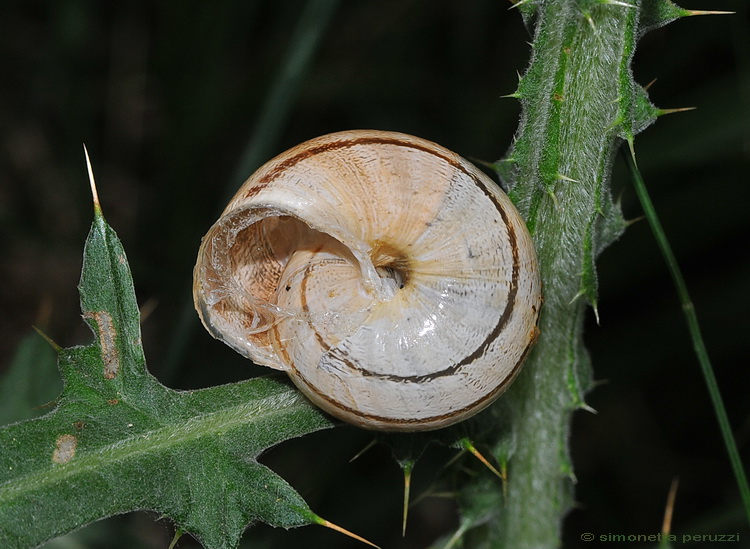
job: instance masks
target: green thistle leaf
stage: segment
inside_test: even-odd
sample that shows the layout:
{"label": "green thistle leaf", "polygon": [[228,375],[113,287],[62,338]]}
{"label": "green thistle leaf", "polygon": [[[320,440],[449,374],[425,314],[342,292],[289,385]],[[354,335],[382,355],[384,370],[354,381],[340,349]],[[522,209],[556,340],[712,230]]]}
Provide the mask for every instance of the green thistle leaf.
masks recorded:
{"label": "green thistle leaf", "polygon": [[174,391],[162,385],[147,371],[141,341],[138,308],[126,256],[119,240],[96,206],[94,221],[86,243],[80,289],[83,316],[97,337],[92,345],[59,350],[58,361],[64,384],[55,409],[40,418],[0,428],[0,547],[30,547],[99,519],[136,510],[152,510],[174,521],[178,528],[191,534],[209,548],[236,547],[244,530],[253,522],[262,521],[273,526],[288,528],[319,522],[302,498],[284,480],[256,460],[264,450],[288,439],[332,426],[331,422],[283,379],[263,378],[198,391]]}

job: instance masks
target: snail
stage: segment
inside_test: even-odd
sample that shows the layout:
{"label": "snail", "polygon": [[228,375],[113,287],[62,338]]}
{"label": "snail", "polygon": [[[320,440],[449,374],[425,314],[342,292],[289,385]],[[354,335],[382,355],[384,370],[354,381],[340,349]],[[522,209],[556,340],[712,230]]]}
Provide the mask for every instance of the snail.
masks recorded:
{"label": "snail", "polygon": [[537,321],[542,299],[537,259],[529,233],[514,205],[490,178],[456,154],[430,141],[396,132],[358,130],[330,134],[307,141],[279,155],[258,169],[242,186],[202,241],[194,271],[194,303],[205,328],[214,336],[257,364],[286,372],[297,387],[320,408],[345,421],[371,430],[414,431],[442,428],[472,416],[493,402],[511,384],[538,335]]}

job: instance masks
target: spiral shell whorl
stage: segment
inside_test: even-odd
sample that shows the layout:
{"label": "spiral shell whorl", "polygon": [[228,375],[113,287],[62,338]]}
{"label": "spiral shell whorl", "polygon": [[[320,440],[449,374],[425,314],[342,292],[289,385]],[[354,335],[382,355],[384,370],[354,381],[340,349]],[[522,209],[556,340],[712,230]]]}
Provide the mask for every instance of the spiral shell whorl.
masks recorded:
{"label": "spiral shell whorl", "polygon": [[541,301],[539,276],[533,247],[524,223],[507,197],[481,172],[455,154],[431,142],[403,134],[375,131],[352,131],[327,135],[301,144],[262,166],[241,188],[203,240],[195,270],[194,296],[197,309],[209,332],[255,362],[286,371],[297,386],[320,407],[342,419],[369,428],[387,430],[423,430],[439,428],[469,417],[491,403],[514,379],[537,334],[536,323]]}

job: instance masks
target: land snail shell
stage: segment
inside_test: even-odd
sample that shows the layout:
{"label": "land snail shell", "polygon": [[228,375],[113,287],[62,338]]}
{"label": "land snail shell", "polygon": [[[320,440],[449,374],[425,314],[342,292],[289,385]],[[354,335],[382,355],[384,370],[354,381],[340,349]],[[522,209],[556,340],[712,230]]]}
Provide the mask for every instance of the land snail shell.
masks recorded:
{"label": "land snail shell", "polygon": [[541,302],[541,285],[534,248],[524,222],[506,195],[483,173],[456,154],[427,140],[399,133],[363,130],[330,134],[302,143],[266,163],[245,182],[202,241],[194,273],[194,301],[207,331],[255,363],[286,372],[298,388],[319,407],[342,420],[374,430],[411,431],[438,429],[468,418],[493,402],[511,384],[538,335],[537,320]]}

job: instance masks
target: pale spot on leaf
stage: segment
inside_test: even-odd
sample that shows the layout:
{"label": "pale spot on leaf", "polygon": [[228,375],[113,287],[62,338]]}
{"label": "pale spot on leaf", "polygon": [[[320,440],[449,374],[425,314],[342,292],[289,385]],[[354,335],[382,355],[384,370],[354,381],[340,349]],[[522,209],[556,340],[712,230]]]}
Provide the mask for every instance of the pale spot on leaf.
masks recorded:
{"label": "pale spot on leaf", "polygon": [[119,355],[116,344],[116,335],[117,335],[111,315],[104,311],[83,314],[85,318],[93,318],[98,327],[100,344],[104,366],[103,374],[106,379],[114,379],[119,371]]}
{"label": "pale spot on leaf", "polygon": [[53,453],[52,461],[56,463],[68,463],[75,455],[77,444],[77,438],[73,435],[69,434],[65,434],[58,437],[56,441],[56,447]]}

